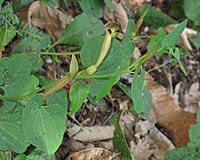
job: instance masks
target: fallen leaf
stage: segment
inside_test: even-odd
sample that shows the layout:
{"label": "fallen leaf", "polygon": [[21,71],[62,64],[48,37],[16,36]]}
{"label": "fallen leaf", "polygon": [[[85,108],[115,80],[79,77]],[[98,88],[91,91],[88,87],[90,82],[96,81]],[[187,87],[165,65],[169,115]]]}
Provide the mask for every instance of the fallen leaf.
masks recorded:
{"label": "fallen leaf", "polygon": [[125,0],[125,1],[128,5],[130,8],[137,9],[141,7],[145,4],[149,2],[151,2],[151,0]]}
{"label": "fallen leaf", "polygon": [[174,144],[176,146],[186,146],[189,141],[189,137],[188,132],[191,124],[195,124],[196,122],[195,115],[190,113],[186,112],[174,102],[173,98],[169,95],[164,87],[160,86],[159,86],[154,82],[152,77],[148,74],[146,75],[146,79],[148,82],[148,84],[146,88],[151,92],[153,99],[153,112],[155,115],[157,125],[161,127],[167,134]]}
{"label": "fallen leaf", "polygon": [[30,6],[28,12],[28,24],[31,25],[38,27],[41,29],[45,29],[50,35],[53,41],[54,41],[59,37],[60,37],[66,25],[72,18],[72,16],[71,15],[67,15],[62,12],[56,8],[51,8],[47,5],[43,3],[40,1],[34,1]]}
{"label": "fallen leaf", "polygon": [[184,97],[184,101],[187,106],[186,110],[192,113],[197,113],[198,107],[199,109],[200,101],[200,86],[198,82],[194,83],[190,86],[190,87],[188,91],[188,92],[185,93]]}
{"label": "fallen leaf", "polygon": [[113,144],[112,139],[104,141],[97,142],[97,143],[96,147],[103,148],[108,150],[113,151]]}
{"label": "fallen leaf", "polygon": [[114,153],[102,148],[89,148],[91,149],[86,149],[79,152],[74,153],[65,159],[68,160],[112,160],[110,159],[115,160],[119,160],[119,159],[116,153]]}
{"label": "fallen leaf", "polygon": [[78,151],[86,149],[86,146],[82,143],[73,139],[74,138],[71,138],[69,139],[63,143],[62,144],[67,147],[67,150],[69,153],[78,152]]}
{"label": "fallen leaf", "polygon": [[[78,126],[74,126],[74,127],[67,128],[69,129],[67,130],[69,135],[71,136],[76,140],[78,140],[82,142],[86,142],[99,141],[103,140],[112,139],[114,131],[115,128],[112,126],[95,126],[87,127],[87,126],[79,128],[78,130],[77,127]],[[75,134],[74,129],[76,132]],[[75,129],[73,128],[75,127]]]}
{"label": "fallen leaf", "polygon": [[[132,140],[130,143],[130,149],[134,156],[136,160],[145,160],[150,159],[163,160],[166,153],[170,150],[175,148],[169,139],[155,127],[153,127],[153,126],[149,128],[149,126],[150,122],[146,120],[145,121],[141,121],[143,122],[139,124],[136,124],[136,126],[141,126],[138,128],[141,128],[140,133],[142,133],[141,137],[139,138],[138,139],[136,144],[136,142]],[[148,128],[148,133],[144,134],[145,133],[147,128]],[[136,134],[138,134],[137,132]]]}
{"label": "fallen leaf", "polygon": [[134,130],[136,122],[138,118],[135,116],[130,112],[123,112],[120,117],[120,125],[122,129],[123,130],[127,140],[127,142],[130,142],[133,138],[135,133]]}
{"label": "fallen leaf", "polygon": [[150,148],[150,144],[146,141],[139,139],[137,144],[133,141],[130,142],[130,149],[132,153],[133,154],[135,159],[140,160],[146,160],[150,158],[153,153],[153,149]]}

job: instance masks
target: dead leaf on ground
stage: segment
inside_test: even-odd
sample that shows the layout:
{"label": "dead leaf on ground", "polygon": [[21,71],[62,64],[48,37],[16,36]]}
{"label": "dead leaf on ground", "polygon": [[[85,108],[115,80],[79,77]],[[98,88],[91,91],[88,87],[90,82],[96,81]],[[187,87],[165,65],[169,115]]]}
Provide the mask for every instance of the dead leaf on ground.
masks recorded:
{"label": "dead leaf on ground", "polygon": [[[188,49],[192,51],[193,50],[188,39],[189,38],[194,36],[197,35],[197,31],[194,30],[186,27],[181,35],[179,40],[179,44],[181,44],[188,48]],[[170,33],[177,25],[178,24],[174,24],[164,27],[164,30],[168,33]]]}
{"label": "dead leaf on ground", "polygon": [[115,11],[113,13],[109,11],[109,10],[105,5],[104,10],[104,19],[108,22],[113,22],[117,20],[120,22],[122,29],[123,32],[125,33],[128,22],[128,17],[126,12],[123,7],[121,3],[117,3],[116,1],[112,0],[112,4],[115,9]]}
{"label": "dead leaf on ground", "polygon": [[[79,130],[77,130],[77,126],[76,125],[73,127],[68,128],[68,132],[69,136],[71,136],[76,140],[78,140],[82,142],[86,142],[99,141],[103,140],[112,139],[114,131],[115,128],[112,126],[95,126],[87,127],[87,126],[79,128]],[[76,133],[74,133],[74,130],[76,130]],[[73,128],[76,127],[76,129]]]}
{"label": "dead leaf on ground", "polygon": [[186,110],[189,112],[193,113],[197,113],[198,109],[200,105],[200,86],[198,82],[194,83],[190,86],[190,87],[187,93],[185,93],[184,97],[184,101],[187,106]]}
{"label": "dead leaf on ground", "polygon": [[[136,160],[145,160],[150,159],[163,160],[166,153],[170,150],[174,148],[175,148],[169,139],[162,133],[154,126],[149,127],[150,122],[146,120],[147,121],[142,121],[142,123],[138,124],[136,124],[137,127],[142,129],[136,134],[139,134],[139,132],[142,134],[140,138],[138,138],[137,142],[136,142],[132,140],[130,143],[130,149],[134,156]],[[148,133],[146,133],[146,129],[148,128]]]}
{"label": "dead leaf on ground", "polygon": [[131,142],[129,141],[133,140],[135,134],[134,127],[135,129],[136,120],[137,122],[139,118],[138,118],[135,116],[130,112],[123,112],[120,117],[120,125],[126,136],[127,142]]}
{"label": "dead leaf on ground", "polygon": [[70,153],[77,152],[81,150],[86,149],[86,148],[85,144],[82,143],[73,139],[74,138],[71,138],[69,139],[62,144],[67,147],[66,148],[66,149],[68,153]]}
{"label": "dead leaf on ground", "polygon": [[112,139],[104,141],[97,142],[97,143],[96,147],[107,149],[107,150],[111,151],[115,150],[113,148],[113,144]]}
{"label": "dead leaf on ground", "polygon": [[159,160],[163,159],[164,155],[170,150],[174,147],[170,140],[162,133],[155,127],[154,122],[148,120],[144,120],[142,119],[130,112],[124,112],[120,117],[120,125],[126,137],[126,139],[129,145],[130,145],[130,149],[133,154],[135,158],[135,159],[140,160],[154,159]]}
{"label": "dead leaf on ground", "polygon": [[92,148],[84,150],[83,150],[79,152],[74,153],[65,159],[68,160],[112,160],[110,159],[115,160],[119,160],[118,155],[119,154],[114,153],[102,148]]}
{"label": "dead leaf on ground", "polygon": [[191,124],[195,124],[196,122],[195,115],[190,113],[186,112],[174,102],[173,98],[169,95],[164,87],[156,85],[156,83],[154,82],[152,77],[148,74],[146,74],[146,79],[148,82],[148,84],[146,88],[151,92],[153,99],[153,113],[155,114],[156,122],[157,120],[157,125],[161,127],[167,134],[174,144],[176,146],[186,146],[189,140],[189,137],[188,132]]}
{"label": "dead leaf on ground", "polygon": [[62,12],[56,8],[51,8],[45,4],[40,1],[34,1],[30,6],[28,12],[28,21],[29,25],[33,24],[32,25],[40,28],[41,29],[45,29],[50,35],[53,41],[54,41],[59,37],[60,37],[66,25],[72,18],[72,16],[71,15],[67,15]]}
{"label": "dead leaf on ground", "polygon": [[137,9],[141,7],[145,4],[149,2],[151,2],[151,0],[125,0],[125,1],[128,5],[130,8]]}

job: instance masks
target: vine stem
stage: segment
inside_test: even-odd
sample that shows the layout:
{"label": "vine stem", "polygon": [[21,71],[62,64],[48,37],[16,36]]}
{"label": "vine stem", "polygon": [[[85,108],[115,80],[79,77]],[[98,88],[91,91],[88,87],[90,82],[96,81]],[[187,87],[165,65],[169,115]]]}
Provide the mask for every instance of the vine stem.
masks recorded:
{"label": "vine stem", "polygon": [[135,70],[140,63],[144,64],[142,63],[144,63],[153,57],[156,52],[158,48],[158,45],[153,49],[154,50],[146,54],[141,57],[128,67],[128,71],[130,72]]}
{"label": "vine stem", "polygon": [[[61,56],[74,55],[80,54],[80,51],[77,51],[73,52],[40,52],[41,55],[52,55]],[[29,52],[26,54],[36,54],[36,52]]]}
{"label": "vine stem", "polygon": [[40,52],[40,54],[45,55],[59,55],[63,56],[68,55],[73,55],[80,54],[80,51],[76,51],[74,52],[62,52],[58,53],[50,52]]}
{"label": "vine stem", "polygon": [[77,79],[88,78],[92,78],[90,79],[97,78],[104,78],[114,76],[120,75],[124,73],[130,73],[130,70],[129,72],[126,68],[126,70],[122,70],[114,73],[103,74],[95,75],[87,75],[83,74],[85,75],[77,74],[75,78]]}
{"label": "vine stem", "polygon": [[148,71],[147,72],[149,73],[153,71],[166,65],[172,62],[174,59],[170,59],[170,60],[156,67],[151,69]]}
{"label": "vine stem", "polygon": [[23,96],[0,96],[0,100],[8,100],[12,101],[19,100],[27,100],[39,92],[44,90],[45,89],[50,87],[54,85],[55,85],[56,82],[53,82],[49,83],[46,85],[40,88],[39,88],[28,94]]}

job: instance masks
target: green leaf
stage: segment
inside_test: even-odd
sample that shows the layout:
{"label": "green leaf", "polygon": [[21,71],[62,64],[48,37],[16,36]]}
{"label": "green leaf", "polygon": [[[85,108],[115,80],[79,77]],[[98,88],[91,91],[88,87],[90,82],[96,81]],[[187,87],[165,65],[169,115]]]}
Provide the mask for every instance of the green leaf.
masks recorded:
{"label": "green leaf", "polygon": [[117,85],[128,97],[132,99],[131,92],[130,88],[124,84],[120,82],[118,82]]}
{"label": "green leaf", "polygon": [[63,135],[66,129],[66,123],[67,105],[67,101],[66,92],[62,90],[60,91],[55,93],[47,97],[47,106],[43,106],[43,96],[40,94],[37,95],[30,100],[24,110],[22,118],[22,122],[26,137],[27,137],[28,141],[39,149],[49,154],[53,154],[58,148],[62,141]]}
{"label": "green leaf", "polygon": [[0,19],[0,26],[4,25],[11,26],[16,26],[19,22],[19,20],[16,14],[13,13],[13,9],[11,5],[12,2],[6,1],[8,2],[4,3],[3,8],[1,5],[0,8],[0,16],[1,14]]}
{"label": "green leaf", "polygon": [[27,156],[24,154],[20,154],[13,159],[15,160],[56,160],[55,155],[49,155],[44,152],[37,149],[34,150],[29,154]]}
{"label": "green leaf", "polygon": [[9,63],[10,58],[6,57],[2,58],[0,60],[0,76],[1,74],[0,79],[0,86],[4,85],[4,75],[7,71],[7,67]]}
{"label": "green leaf", "polygon": [[[126,56],[121,47],[121,46],[120,42],[115,39],[112,39],[111,45],[109,50],[104,60],[98,68],[96,73],[93,75],[98,75],[112,73],[126,65],[130,63],[128,62],[124,62],[123,59],[126,59],[127,55]],[[95,64],[100,54],[102,46],[104,39],[104,37],[100,36],[96,37],[94,37],[85,42],[80,51],[81,61],[84,67],[88,67],[91,65]],[[122,63],[123,61],[123,65]]]}
{"label": "green leaf", "polygon": [[183,4],[183,0],[175,0],[177,1],[173,1],[170,5],[170,11],[167,13],[172,16],[171,17],[175,18],[177,21],[184,21],[182,20],[186,19],[186,17],[184,13]]}
{"label": "green leaf", "polygon": [[97,18],[91,15],[87,15],[86,13],[83,13],[74,18],[74,20],[67,25],[62,36],[55,42],[54,46],[59,44],[63,44],[76,45],[80,46],[88,39],[95,36],[103,34],[105,28],[102,22]]}
{"label": "green leaf", "polygon": [[131,94],[135,109],[136,113],[140,114],[144,114],[142,115],[147,116],[151,108],[151,100],[150,93],[146,92],[148,91],[143,90],[143,88],[145,84],[145,79],[144,81],[145,74],[145,70],[143,69],[140,76],[138,73],[141,65],[139,65],[135,72],[133,82],[132,80],[131,89]]}
{"label": "green leaf", "polygon": [[180,36],[185,28],[187,24],[187,20],[185,20],[178,25],[177,26],[177,27],[172,30],[169,35],[167,35],[165,39],[162,41],[162,49],[170,48],[168,47],[174,48],[177,43]]}
{"label": "green leaf", "polygon": [[186,77],[187,75],[187,73],[181,61],[180,60],[180,52],[179,48],[176,47],[175,49],[175,53],[174,53],[172,48],[169,49],[169,53],[174,57],[176,57],[174,58],[178,61],[179,65],[179,66],[181,70],[184,74]]}
{"label": "green leaf", "polygon": [[139,9],[138,14],[140,16],[142,16],[145,11],[148,10],[148,11],[144,18],[144,22],[148,25],[155,28],[164,27],[171,24],[176,24],[177,22],[170,17],[169,16],[158,9],[149,5],[145,5]]}
{"label": "green leaf", "polygon": [[26,155],[24,154],[19,154],[13,159],[16,160],[27,160]]}
{"label": "green leaf", "polygon": [[144,89],[143,92],[144,95],[143,98],[145,109],[143,112],[143,116],[147,117],[151,110],[152,106],[152,96],[150,92],[148,90]]}
{"label": "green leaf", "polygon": [[84,1],[86,0],[78,0],[78,2],[80,6],[83,11],[84,12],[88,14],[90,14],[96,17],[101,18],[102,16],[102,11],[103,13],[102,8],[102,3],[98,0],[87,0],[87,2]]}
{"label": "green leaf", "polygon": [[[39,51],[42,49],[46,49],[50,42],[50,38],[49,40],[48,36],[44,36],[44,39],[42,40],[35,40],[30,37],[25,38],[20,41],[12,51],[11,54],[19,54],[26,53],[30,48],[31,47],[33,51],[37,51],[38,53],[30,55],[29,53],[29,58],[31,62],[33,67],[32,66],[32,71],[35,72],[36,72],[41,68],[43,64],[43,60],[40,56]],[[47,44],[42,43],[43,41],[47,41],[45,43]]]}
{"label": "green leaf", "polygon": [[[29,60],[29,56],[27,55],[14,55],[8,58],[4,58],[0,59],[0,76],[0,85],[1,89],[3,89],[4,96],[20,96],[24,95],[26,89],[27,88],[23,85],[28,83],[30,74],[31,72],[31,67],[32,69],[31,63]],[[4,105],[6,105],[8,110],[11,110],[15,105],[17,101],[10,101],[4,100]]]}
{"label": "green leaf", "polygon": [[34,150],[27,156],[27,160],[56,160],[56,158],[54,154],[52,155],[50,155],[40,150],[36,149]]}
{"label": "green leaf", "polygon": [[12,2],[12,6],[15,12],[16,11],[17,11],[23,8],[23,7],[28,5],[32,2],[34,1],[32,0],[13,0]]}
{"label": "green leaf", "polygon": [[71,101],[70,110],[70,114],[71,116],[75,114],[80,108],[84,101],[85,100],[86,100],[89,94],[89,89],[90,85],[88,84],[83,84],[79,82],[76,82],[70,89],[70,91],[69,96]]}
{"label": "green leaf", "polygon": [[28,80],[28,83],[24,84],[24,88],[25,88],[23,95],[26,95],[35,90],[36,90],[39,84],[39,80],[36,76],[32,75],[31,75]]}
{"label": "green leaf", "polygon": [[170,151],[165,155],[165,160],[199,160],[200,158],[200,153],[199,155],[200,149],[197,147],[183,147],[181,148],[177,148]]}
{"label": "green leaf", "polygon": [[127,60],[125,61],[130,61],[130,56],[133,52],[135,48],[135,43],[133,43],[131,37],[131,33],[134,31],[135,27],[135,23],[133,19],[129,19],[125,34],[124,34],[122,42],[123,44],[123,48],[124,52],[127,56]]}
{"label": "green leaf", "polygon": [[184,0],[183,6],[185,14],[189,19],[193,21],[195,25],[200,26],[200,17],[199,19],[200,15],[200,1],[198,0]]}
{"label": "green leaf", "polygon": [[0,140],[1,144],[0,146],[0,150],[4,150],[4,151],[8,150],[20,153],[24,152],[29,144],[24,134],[22,126],[22,118],[23,106],[19,105],[16,105],[14,109],[10,111],[7,111],[7,107],[9,106],[4,105],[4,106],[0,108]]}
{"label": "green leaf", "polygon": [[23,52],[26,52],[26,50],[34,52],[40,52],[42,48],[43,49],[46,49],[50,47],[50,41],[51,43],[50,36],[44,33],[35,27],[31,26],[30,26],[27,24],[22,23],[18,28],[18,33],[22,39],[20,43],[16,46],[15,51],[12,51],[16,53],[21,53],[20,50]]}
{"label": "green leaf", "polygon": [[190,40],[197,49],[199,49],[200,47],[200,32],[198,32],[196,36],[191,37]]}
{"label": "green leaf", "polygon": [[191,126],[189,131],[189,135],[190,139],[189,146],[193,146],[198,145],[199,147],[199,151],[200,149],[200,140],[199,142],[200,136],[200,131],[199,133],[200,127],[200,109],[198,109],[197,118],[197,123],[196,124]]}
{"label": "green leaf", "polygon": [[74,75],[78,72],[78,63],[75,55],[72,55],[72,57],[70,65],[70,73]]}
{"label": "green leaf", "polygon": [[115,10],[114,6],[112,5],[112,1],[110,0],[106,0],[104,1],[106,5],[111,12],[114,12]]}
{"label": "green leaf", "polygon": [[6,152],[2,151],[0,151],[0,159],[3,160],[11,160],[11,152],[7,151]]}
{"label": "green leaf", "polygon": [[[129,55],[125,55],[121,46],[120,42],[115,39],[112,39],[111,45],[109,50],[104,60],[101,65],[97,68],[97,72],[92,75],[101,77],[102,75],[106,75],[116,73],[116,72],[121,70],[124,66],[128,66],[129,65],[129,61],[125,61]],[[81,49],[80,55],[81,57],[81,61],[84,67],[88,67],[96,63],[97,60],[99,56],[104,39],[104,37],[100,36],[96,37],[94,37],[85,42]],[[102,98],[106,95],[107,95],[113,85],[117,83],[119,79],[119,75],[117,75],[112,77],[108,76],[111,78],[92,79],[90,90],[90,94],[93,96],[96,96],[97,101],[98,100]]]}
{"label": "green leaf", "polygon": [[2,3],[6,0],[0,0],[0,5],[2,5]]}
{"label": "green leaf", "polygon": [[0,27],[0,48],[3,48],[5,46],[15,37],[16,33],[16,28],[14,26],[10,27],[8,27],[5,25],[4,25]]}
{"label": "green leaf", "polygon": [[[151,36],[151,39],[147,47],[148,51],[148,53],[152,52],[155,48],[157,46],[158,46],[158,50],[159,49],[163,40],[165,39],[166,35],[165,31],[161,28],[159,28],[156,35]],[[162,52],[163,51],[156,53],[158,54]]]}
{"label": "green leaf", "polygon": [[115,129],[113,139],[113,145],[115,150],[120,153],[120,159],[129,160],[134,160],[134,158],[131,153],[129,149],[129,147],[127,143],[124,135],[120,125],[119,122],[119,120],[120,116],[118,115],[116,116],[111,119],[111,123],[114,125]]}
{"label": "green leaf", "polygon": [[18,43],[12,51],[11,54],[13,54],[26,53],[30,45],[31,46],[32,45],[32,41],[31,37],[28,37],[23,39],[19,42],[21,43]]}
{"label": "green leaf", "polygon": [[[26,88],[25,89],[24,84],[28,83],[29,78],[31,71],[31,63],[29,60],[27,55],[14,55],[9,58],[9,60],[6,66],[2,66],[5,64],[3,62],[2,65],[0,60],[0,67],[3,67],[2,73],[0,73],[2,76],[2,80],[3,82],[1,86],[4,91],[4,95],[7,96],[18,96],[22,95],[25,92]],[[5,59],[1,60],[4,61],[4,60]],[[7,59],[6,60],[7,62]]]}
{"label": "green leaf", "polygon": [[113,86],[114,85],[119,81],[120,77],[121,76],[114,76],[109,78],[93,79],[90,87],[90,92],[91,96],[95,97],[96,95],[96,101],[100,100],[102,98],[108,94]]}

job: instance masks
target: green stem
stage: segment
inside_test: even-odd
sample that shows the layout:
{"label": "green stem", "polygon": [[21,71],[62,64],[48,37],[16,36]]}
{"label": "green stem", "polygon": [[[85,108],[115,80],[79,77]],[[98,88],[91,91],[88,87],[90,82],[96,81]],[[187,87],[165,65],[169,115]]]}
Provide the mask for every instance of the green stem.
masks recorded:
{"label": "green stem", "polygon": [[[41,55],[50,55],[63,56],[71,55],[80,54],[80,51],[76,51],[74,52],[62,52],[58,53],[54,52],[40,52]],[[26,54],[36,54],[36,52],[29,52]]]}
{"label": "green stem", "polygon": [[25,97],[28,99],[33,96],[39,92],[40,92],[56,84],[57,81],[53,81],[55,82],[51,82],[44,86],[35,90],[32,92],[26,95]]}
{"label": "green stem", "polygon": [[74,52],[63,52],[59,53],[49,52],[40,52],[40,54],[45,55],[57,55],[58,56],[59,55],[64,56],[69,55],[73,55],[80,54],[80,51],[76,51]]}
{"label": "green stem", "polygon": [[26,100],[26,97],[24,96],[0,96],[0,100],[7,100],[11,101],[22,100]]}
{"label": "green stem", "polygon": [[124,73],[129,73],[129,71],[127,70],[123,70],[113,73],[104,74],[98,75],[82,75],[78,74],[76,75],[76,79],[89,78],[104,78],[113,76],[120,75]]}
{"label": "green stem", "polygon": [[158,47],[158,44],[154,49],[154,50],[148,53],[147,53],[141,57],[128,67],[128,71],[130,72],[135,70],[140,63],[142,63],[142,64],[152,58],[156,52]]}
{"label": "green stem", "polygon": [[155,70],[168,64],[172,62],[174,59],[170,59],[170,60],[154,68],[149,70],[150,71],[146,71],[149,73]]}
{"label": "green stem", "polygon": [[33,92],[26,94],[28,95],[22,96],[0,96],[0,100],[7,100],[11,101],[22,100],[26,100],[30,98],[39,92],[54,85],[57,81],[55,81],[50,83],[49,83],[46,85],[40,88],[33,91]]}
{"label": "green stem", "polygon": [[147,38],[151,39],[152,36],[137,36],[134,38]]}

